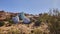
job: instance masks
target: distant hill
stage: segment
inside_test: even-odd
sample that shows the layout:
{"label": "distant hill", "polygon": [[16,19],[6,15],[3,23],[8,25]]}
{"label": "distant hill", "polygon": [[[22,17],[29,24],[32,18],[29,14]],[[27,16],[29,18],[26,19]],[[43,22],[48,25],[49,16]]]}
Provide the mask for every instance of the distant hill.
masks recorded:
{"label": "distant hill", "polygon": [[[6,18],[10,18],[19,14],[20,13],[14,13],[10,12],[0,11],[0,21],[4,21]],[[30,18],[34,17],[32,16],[37,17],[36,15],[28,14],[25,13],[25,16],[29,18]]]}

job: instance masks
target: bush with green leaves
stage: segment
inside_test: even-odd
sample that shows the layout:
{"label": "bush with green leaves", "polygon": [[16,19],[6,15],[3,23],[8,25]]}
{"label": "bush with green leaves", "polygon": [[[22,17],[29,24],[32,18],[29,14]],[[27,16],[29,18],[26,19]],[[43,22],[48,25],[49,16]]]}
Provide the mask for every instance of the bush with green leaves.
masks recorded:
{"label": "bush with green leaves", "polygon": [[[51,34],[60,34],[59,31],[60,33],[59,29],[60,31],[60,13],[58,9],[53,9],[50,14],[46,13],[42,14],[43,15],[39,17],[38,20],[46,23],[49,25],[50,33]],[[52,14],[52,12],[53,12],[53,13]]]}
{"label": "bush with green leaves", "polygon": [[2,21],[0,21],[0,27],[4,25],[5,23]]}
{"label": "bush with green leaves", "polygon": [[11,24],[13,24],[15,23],[11,20],[9,20],[10,25]]}

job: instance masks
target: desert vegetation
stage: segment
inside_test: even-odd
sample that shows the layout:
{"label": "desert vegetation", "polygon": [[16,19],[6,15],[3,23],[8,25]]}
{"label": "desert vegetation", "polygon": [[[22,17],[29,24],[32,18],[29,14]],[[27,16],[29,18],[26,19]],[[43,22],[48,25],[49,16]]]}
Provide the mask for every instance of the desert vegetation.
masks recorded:
{"label": "desert vegetation", "polygon": [[[31,18],[31,23],[29,24],[25,24],[22,22],[20,23],[19,21],[19,24],[14,24],[12,20],[10,19],[12,18],[6,18],[6,20],[8,23],[4,23],[5,21],[0,21],[0,34],[60,34],[60,11],[57,9],[50,9],[48,13],[42,13],[38,15],[40,16],[36,18],[32,19]],[[35,19],[37,20],[35,21],[34,19]],[[34,17],[35,17],[35,16],[34,15]]]}

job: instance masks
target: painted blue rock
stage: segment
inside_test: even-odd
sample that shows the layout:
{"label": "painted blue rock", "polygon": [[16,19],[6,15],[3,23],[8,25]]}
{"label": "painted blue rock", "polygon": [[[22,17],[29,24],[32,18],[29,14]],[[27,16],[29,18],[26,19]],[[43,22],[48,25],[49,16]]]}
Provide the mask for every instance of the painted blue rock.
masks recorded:
{"label": "painted blue rock", "polygon": [[26,17],[23,19],[23,21],[25,24],[29,24],[30,23],[30,19]]}
{"label": "painted blue rock", "polygon": [[19,15],[19,19],[22,19],[23,20],[25,16],[23,12],[19,13],[21,14],[17,14]]}
{"label": "painted blue rock", "polygon": [[19,17],[17,16],[13,17],[12,16],[12,21],[15,23],[19,23]]}
{"label": "painted blue rock", "polygon": [[22,11],[19,15],[19,18],[23,20],[23,22],[27,24],[30,23],[30,19],[25,16],[23,12]]}

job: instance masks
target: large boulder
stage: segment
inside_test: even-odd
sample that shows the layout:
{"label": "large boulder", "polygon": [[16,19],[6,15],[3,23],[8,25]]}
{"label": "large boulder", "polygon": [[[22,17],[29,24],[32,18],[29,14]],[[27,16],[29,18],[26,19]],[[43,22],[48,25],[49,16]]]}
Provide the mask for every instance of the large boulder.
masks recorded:
{"label": "large boulder", "polygon": [[25,24],[29,24],[30,23],[30,19],[26,17],[23,19],[23,21]]}
{"label": "large boulder", "polygon": [[23,20],[23,23],[28,24],[30,23],[30,19],[25,16],[23,12],[22,11],[19,15],[19,18]]}
{"label": "large boulder", "polygon": [[12,16],[12,21],[15,23],[19,23],[19,17],[17,16],[13,17]]}
{"label": "large boulder", "polygon": [[19,19],[22,20],[23,20],[25,16],[23,12],[22,12],[17,15],[19,15]]}

